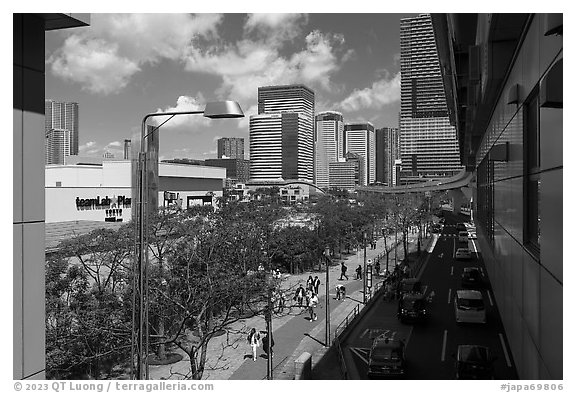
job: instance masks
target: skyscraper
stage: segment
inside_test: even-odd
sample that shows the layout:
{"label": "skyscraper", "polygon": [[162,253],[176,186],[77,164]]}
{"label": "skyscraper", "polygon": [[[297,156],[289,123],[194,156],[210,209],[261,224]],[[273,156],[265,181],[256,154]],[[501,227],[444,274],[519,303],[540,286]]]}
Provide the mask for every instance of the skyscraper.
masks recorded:
{"label": "skyscraper", "polygon": [[314,117],[314,92],[305,86],[301,85],[288,85],[286,86],[275,86],[259,87],[258,92],[258,115],[250,117],[250,179],[257,179],[298,179],[312,182],[314,175],[314,147],[313,143]]}
{"label": "skyscraper", "polygon": [[424,178],[450,176],[462,170],[455,127],[450,124],[431,18],[427,13],[416,17],[401,19],[400,27],[401,67],[401,101],[400,124],[400,151],[402,163],[401,182],[405,184],[419,181]]}
{"label": "skyscraper", "polygon": [[399,135],[398,128],[384,127],[376,130],[376,181],[386,184],[388,186],[395,186],[393,173],[394,161],[399,158]]}
{"label": "skyscraper", "polygon": [[315,121],[315,138],[314,143],[315,151],[315,166],[314,181],[317,186],[323,188],[327,188],[330,186],[329,181],[329,163],[336,162],[344,156],[343,146],[344,148],[343,135],[344,131],[343,118],[342,114],[338,112],[327,111],[316,114]]}
{"label": "skyscraper", "polygon": [[361,185],[367,185],[375,182],[375,168],[376,164],[375,153],[376,148],[375,143],[375,133],[374,126],[369,122],[364,123],[355,123],[345,124],[344,129],[344,151],[347,153],[355,153],[362,157],[363,161]]}
{"label": "skyscraper", "polygon": [[78,103],[72,102],[59,102],[48,99],[45,102],[45,134],[47,135],[51,129],[70,130],[70,155],[78,155],[79,139],[79,108]]}
{"label": "skyscraper", "polygon": [[70,156],[71,140],[71,132],[66,129],[53,129],[55,128],[49,130],[45,137],[45,165],[62,165],[66,164],[66,157]]}
{"label": "skyscraper", "polygon": [[233,159],[244,159],[244,138],[221,138],[217,140],[217,158],[223,158],[223,156]]}

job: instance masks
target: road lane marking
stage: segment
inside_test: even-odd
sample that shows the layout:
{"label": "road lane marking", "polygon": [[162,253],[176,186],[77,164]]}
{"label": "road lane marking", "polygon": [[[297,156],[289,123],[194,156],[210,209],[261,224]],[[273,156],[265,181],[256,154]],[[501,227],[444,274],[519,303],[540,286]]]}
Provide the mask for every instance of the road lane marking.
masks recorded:
{"label": "road lane marking", "polygon": [[483,268],[480,268],[481,275],[484,277],[484,273]]}
{"label": "road lane marking", "polygon": [[451,274],[449,275],[453,276],[454,272],[454,266],[452,266],[451,269]]}
{"label": "road lane marking", "polygon": [[453,241],[454,239],[453,244],[453,258],[455,258],[456,242],[456,241],[454,238]]}
{"label": "road lane marking", "polygon": [[502,346],[506,361],[508,367],[511,367],[510,357],[509,356],[506,347],[504,339],[502,333],[499,333],[500,341]]}
{"label": "road lane marking", "polygon": [[448,304],[452,303],[451,302],[451,297],[452,299],[451,294],[452,296],[451,288],[449,288],[448,297]]}
{"label": "road lane marking", "polygon": [[476,254],[478,253],[477,248],[475,244],[475,241],[473,240],[471,240],[474,248],[474,250]]}
{"label": "road lane marking", "polygon": [[444,330],[443,339],[442,349],[441,360],[443,362],[445,361],[445,357],[447,340],[447,330]]}
{"label": "road lane marking", "polygon": [[487,290],[487,293],[490,305],[493,306],[493,301],[489,290]]}
{"label": "road lane marking", "polygon": [[349,350],[353,353],[361,360],[368,365],[368,360],[370,348],[360,348],[350,347]]}

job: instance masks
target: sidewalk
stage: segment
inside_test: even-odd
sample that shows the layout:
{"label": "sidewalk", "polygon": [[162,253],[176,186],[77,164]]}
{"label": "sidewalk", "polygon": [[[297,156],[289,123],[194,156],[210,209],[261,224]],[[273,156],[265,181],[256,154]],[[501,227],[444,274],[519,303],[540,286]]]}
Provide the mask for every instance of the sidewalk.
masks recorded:
{"label": "sidewalk", "polygon": [[[311,322],[305,309],[292,308],[287,315],[273,315],[272,325],[275,344],[274,348],[273,369],[275,379],[293,379],[294,361],[302,352],[314,353],[324,347],[325,335],[325,272],[313,272],[294,275],[286,275],[283,288],[291,288],[301,283],[305,285],[308,275],[317,276],[322,280],[319,291],[319,305],[316,309],[318,320]],[[261,346],[258,351],[259,357],[256,362],[252,362],[251,349],[246,340],[248,330],[253,327],[260,331],[266,330],[266,326],[263,315],[245,320],[241,320],[229,326],[228,334],[213,338],[209,343],[206,364],[203,379],[218,380],[258,380],[266,378],[267,361]],[[331,330],[332,336],[336,327],[350,312],[357,304],[362,304],[363,296],[363,280],[354,280],[356,267],[363,264],[363,249],[359,249],[356,253],[345,257],[344,262],[348,268],[347,272],[349,279],[340,281],[340,262],[335,260],[329,270]],[[182,361],[170,365],[158,366],[150,366],[150,379],[182,379],[190,369],[189,359],[184,353],[178,350],[184,357]],[[367,259],[373,259],[384,251],[384,241],[381,237],[376,244],[376,249],[366,248]],[[348,297],[343,301],[335,300],[335,287],[338,283],[346,286]],[[410,250],[415,250],[417,234],[410,234]],[[398,262],[404,258],[401,241],[398,246]],[[394,270],[394,251],[390,251],[390,271]],[[381,271],[385,271],[385,257],[381,262]],[[388,245],[392,244],[394,235],[388,238]]]}

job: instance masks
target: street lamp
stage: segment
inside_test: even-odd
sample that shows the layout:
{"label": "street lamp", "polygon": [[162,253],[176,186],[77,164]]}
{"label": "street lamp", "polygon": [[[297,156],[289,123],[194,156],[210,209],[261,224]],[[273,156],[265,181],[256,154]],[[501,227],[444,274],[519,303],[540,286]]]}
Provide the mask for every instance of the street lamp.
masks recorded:
{"label": "street lamp", "polygon": [[330,252],[330,247],[326,245],[324,253],[326,260],[326,276],[325,280],[326,292],[326,316],[325,321],[326,325],[325,329],[326,333],[325,342],[325,346],[328,347],[330,346],[330,306],[329,283],[329,274],[330,256],[329,258]]}
{"label": "street lamp", "polygon": [[367,261],[366,248],[367,234],[364,230],[363,237],[364,254],[363,269],[363,304],[366,304],[367,300],[367,288],[366,275]]}
{"label": "street lamp", "polygon": [[[215,119],[244,117],[242,110],[237,102],[233,101],[208,102],[203,111],[189,111],[154,113],[147,114],[142,121],[140,151],[138,155],[137,178],[137,192],[136,197],[137,209],[134,218],[138,229],[135,241],[135,252],[136,258],[134,266],[133,299],[132,352],[132,379],[148,379],[149,374],[148,365],[149,332],[148,313],[149,306],[147,273],[148,269],[148,222],[147,211],[148,197],[147,193],[148,187],[148,153],[146,138],[175,116],[184,115],[194,115],[201,114],[205,117]],[[171,116],[150,132],[146,134],[146,123],[149,118],[160,116]],[[158,160],[156,155],[153,160]]]}

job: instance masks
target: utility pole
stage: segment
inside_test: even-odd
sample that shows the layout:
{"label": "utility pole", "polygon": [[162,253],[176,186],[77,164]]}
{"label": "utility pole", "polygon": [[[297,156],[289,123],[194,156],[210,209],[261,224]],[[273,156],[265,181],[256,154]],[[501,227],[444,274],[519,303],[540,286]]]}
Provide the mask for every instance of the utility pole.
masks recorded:
{"label": "utility pole", "polygon": [[366,246],[367,234],[364,230],[363,239],[364,253],[363,270],[363,274],[362,279],[363,277],[363,304],[366,304],[367,300],[366,272],[367,265]]}
{"label": "utility pole", "polygon": [[330,252],[330,247],[326,246],[324,251],[326,262],[326,276],[325,280],[326,292],[326,314],[325,321],[326,325],[325,329],[326,333],[325,342],[325,346],[328,347],[330,346],[330,311],[329,280],[329,274],[330,256],[329,258]]}

